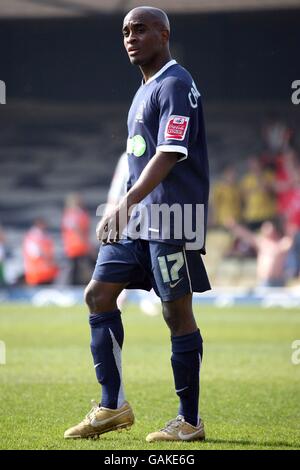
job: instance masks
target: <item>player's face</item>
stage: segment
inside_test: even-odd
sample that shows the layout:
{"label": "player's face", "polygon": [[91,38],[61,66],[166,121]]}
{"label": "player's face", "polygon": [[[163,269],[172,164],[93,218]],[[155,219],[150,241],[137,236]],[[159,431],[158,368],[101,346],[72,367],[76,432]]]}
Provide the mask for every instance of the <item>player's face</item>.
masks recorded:
{"label": "player's face", "polygon": [[123,32],[124,44],[130,60],[132,64],[141,66],[150,64],[158,56],[163,52],[166,42],[163,32],[154,24],[152,19],[142,14],[133,14],[129,13],[124,20],[122,32]]}

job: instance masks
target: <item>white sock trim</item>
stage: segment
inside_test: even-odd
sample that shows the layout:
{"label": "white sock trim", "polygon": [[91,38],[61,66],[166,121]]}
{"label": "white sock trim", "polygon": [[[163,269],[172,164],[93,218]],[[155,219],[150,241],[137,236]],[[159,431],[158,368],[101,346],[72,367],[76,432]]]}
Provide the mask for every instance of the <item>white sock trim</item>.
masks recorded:
{"label": "white sock trim", "polygon": [[124,390],[122,376],[121,351],[122,352],[120,347],[111,329],[109,327],[109,331],[111,336],[113,347],[113,353],[116,365],[119,373],[120,379],[120,387],[118,395],[118,399],[117,406],[118,408],[122,406],[125,400]]}

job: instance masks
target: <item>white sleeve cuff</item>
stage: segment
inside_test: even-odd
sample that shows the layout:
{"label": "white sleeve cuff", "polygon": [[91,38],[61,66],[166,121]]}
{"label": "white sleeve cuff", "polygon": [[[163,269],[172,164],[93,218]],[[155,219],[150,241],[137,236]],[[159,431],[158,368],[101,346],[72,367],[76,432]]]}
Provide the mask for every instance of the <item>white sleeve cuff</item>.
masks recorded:
{"label": "white sleeve cuff", "polygon": [[183,154],[183,156],[182,157],[178,159],[178,162],[182,161],[186,159],[187,159],[188,153],[188,149],[182,146],[172,145],[160,145],[155,149],[164,152],[174,152]]}

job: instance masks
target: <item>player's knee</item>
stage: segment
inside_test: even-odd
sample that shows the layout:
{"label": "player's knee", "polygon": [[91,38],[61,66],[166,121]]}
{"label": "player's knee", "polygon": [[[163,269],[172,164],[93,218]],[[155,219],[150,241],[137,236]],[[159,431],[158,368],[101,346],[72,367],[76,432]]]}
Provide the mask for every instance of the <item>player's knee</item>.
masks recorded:
{"label": "player's knee", "polygon": [[172,336],[178,336],[190,333],[194,331],[197,327],[193,313],[191,309],[187,308],[182,308],[179,302],[163,302],[162,305],[163,316],[166,323],[170,330]]}
{"label": "player's knee", "polygon": [[91,313],[101,313],[110,311],[116,309],[116,300],[110,296],[108,292],[105,292],[101,285],[90,285],[86,288],[84,296],[85,301]]}
{"label": "player's knee", "polygon": [[87,286],[84,293],[84,298],[85,302],[89,308],[91,310],[92,310],[95,303],[95,296],[94,289],[89,286]]}
{"label": "player's knee", "polygon": [[167,324],[170,318],[170,313],[168,308],[166,304],[164,303],[162,303],[162,311],[164,319],[166,322]]}
{"label": "player's knee", "polygon": [[85,291],[84,297],[87,305],[88,306],[91,313],[101,313],[102,308],[104,303],[104,297],[101,292],[101,289],[97,288],[94,286],[88,286]]}
{"label": "player's knee", "polygon": [[162,305],[162,309],[163,315],[165,321],[172,333],[173,333],[174,330],[176,330],[177,323],[177,319],[176,316],[172,310],[171,306],[167,303],[163,303]]}

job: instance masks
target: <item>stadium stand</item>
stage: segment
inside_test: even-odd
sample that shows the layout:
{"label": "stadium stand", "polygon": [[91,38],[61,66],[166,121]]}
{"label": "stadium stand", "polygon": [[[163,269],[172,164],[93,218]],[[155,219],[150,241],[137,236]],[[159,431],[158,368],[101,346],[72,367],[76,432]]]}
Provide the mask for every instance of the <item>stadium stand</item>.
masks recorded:
{"label": "stadium stand", "polygon": [[[95,212],[98,205],[105,202],[108,188],[115,165],[124,148],[126,140],[126,129],[124,125],[126,106],[80,106],[75,108],[71,106],[58,107],[33,105],[25,124],[21,117],[27,111],[27,105],[18,105],[15,110],[11,109],[8,121],[2,124],[0,154],[0,221],[4,228],[11,251],[11,257],[8,263],[9,277],[14,278],[13,272],[21,274],[21,242],[25,232],[36,217],[46,216],[52,235],[55,239],[58,258],[62,257],[62,249],[60,229],[64,201],[68,193],[76,191],[81,193],[93,220],[91,235],[93,241],[96,222]],[[267,113],[264,107],[251,104],[229,105],[225,107],[217,104],[208,105],[206,109],[210,158],[213,180],[218,175],[225,164],[230,163],[241,170],[245,159],[250,153],[261,150],[260,127]],[[230,237],[222,231],[210,231],[208,239],[208,253],[207,260],[208,268],[214,281],[221,285],[231,279],[236,285],[252,286],[255,278],[255,260],[240,261],[229,259],[220,262],[230,243]],[[276,103],[269,111],[276,111]],[[294,121],[294,115],[288,117]]]}
{"label": "stadium stand", "polygon": [[[20,0],[2,0],[0,16],[5,17],[64,17],[88,15],[106,12],[117,11],[126,11],[140,5],[139,0],[101,0],[101,3],[97,0],[65,0],[62,2],[55,1],[35,2],[20,2]],[[283,8],[282,0],[214,0],[186,0],[182,2],[171,0],[152,0],[151,5],[173,12],[183,12],[181,11],[194,12],[223,11],[248,10],[252,10],[276,8]],[[292,8],[298,6],[298,0],[285,0],[284,4],[284,8]]]}

